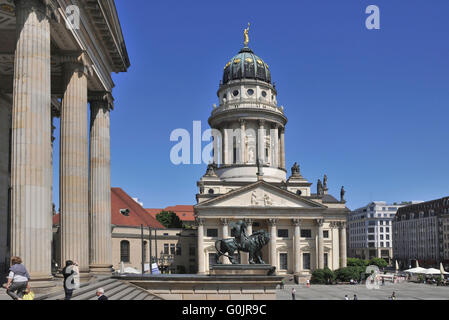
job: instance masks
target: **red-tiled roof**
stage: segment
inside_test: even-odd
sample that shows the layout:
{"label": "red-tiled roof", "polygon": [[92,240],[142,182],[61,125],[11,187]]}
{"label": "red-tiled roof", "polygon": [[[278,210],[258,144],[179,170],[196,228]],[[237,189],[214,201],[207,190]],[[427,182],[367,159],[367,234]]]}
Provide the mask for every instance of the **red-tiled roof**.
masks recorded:
{"label": "red-tiled roof", "polygon": [[[111,224],[121,226],[141,226],[142,224],[146,227],[150,226],[156,228],[166,228],[156,220],[153,216],[148,214],[146,210],[139,204],[135,201],[124,191],[120,188],[111,188]],[[53,225],[59,225],[59,214],[52,217]],[[122,209],[129,209],[129,214],[130,215],[126,216],[119,212]],[[158,213],[163,210],[159,210]]]}
{"label": "red-tiled roof", "polygon": [[151,208],[145,209],[152,217],[156,217],[156,215],[162,211],[172,211],[176,213],[182,222],[183,221],[193,221],[195,220],[194,216],[194,212],[193,205],[177,205],[175,206],[169,206],[163,209],[157,209]]}
{"label": "red-tiled roof", "polygon": [[[166,228],[161,224],[152,216],[147,214],[146,210],[139,204],[135,201],[125,192],[120,188],[111,188],[111,223],[115,225],[126,226],[139,226],[142,224],[145,226],[150,226],[156,228]],[[130,211],[129,216],[125,216],[120,213],[120,209],[129,209]]]}

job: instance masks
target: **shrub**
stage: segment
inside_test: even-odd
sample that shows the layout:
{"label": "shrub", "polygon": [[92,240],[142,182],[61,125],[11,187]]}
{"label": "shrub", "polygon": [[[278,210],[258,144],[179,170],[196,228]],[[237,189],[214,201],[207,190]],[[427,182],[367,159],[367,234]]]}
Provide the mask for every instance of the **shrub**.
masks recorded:
{"label": "shrub", "polygon": [[335,273],[331,270],[329,268],[326,268],[322,269],[317,269],[313,271],[311,278],[311,283],[316,284],[327,284],[332,283],[335,279]]}
{"label": "shrub", "polygon": [[369,261],[369,265],[375,265],[379,267],[380,268],[384,268],[388,265],[386,261],[384,259],[380,258],[373,258]]}
{"label": "shrub", "polygon": [[343,282],[349,282],[351,279],[359,281],[361,280],[361,276],[365,271],[365,267],[359,266],[348,266],[350,267],[341,268],[335,271],[336,279]]}

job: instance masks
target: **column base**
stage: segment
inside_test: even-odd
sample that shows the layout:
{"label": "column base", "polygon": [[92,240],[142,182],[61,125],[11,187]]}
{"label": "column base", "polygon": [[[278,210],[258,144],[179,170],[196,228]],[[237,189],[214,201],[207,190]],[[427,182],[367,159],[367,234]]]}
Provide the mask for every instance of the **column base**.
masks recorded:
{"label": "column base", "polygon": [[112,274],[114,270],[112,265],[106,264],[93,264],[95,265],[90,265],[90,273],[96,275],[108,275]]}

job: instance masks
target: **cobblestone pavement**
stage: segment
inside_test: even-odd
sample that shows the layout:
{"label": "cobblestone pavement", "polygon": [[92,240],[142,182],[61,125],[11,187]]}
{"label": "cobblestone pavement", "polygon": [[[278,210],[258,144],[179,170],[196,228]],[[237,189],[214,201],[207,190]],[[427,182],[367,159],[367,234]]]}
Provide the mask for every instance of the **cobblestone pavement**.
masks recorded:
{"label": "cobblestone pavement", "polygon": [[435,285],[408,283],[395,284],[387,283],[383,286],[380,286],[379,289],[369,289],[364,285],[311,285],[309,289],[304,285],[285,285],[283,290],[277,289],[277,300],[292,300],[291,290],[293,286],[296,290],[296,300],[344,300],[344,296],[347,295],[351,301],[355,293],[359,300],[388,300],[394,290],[397,300],[449,300],[449,287],[439,287]]}

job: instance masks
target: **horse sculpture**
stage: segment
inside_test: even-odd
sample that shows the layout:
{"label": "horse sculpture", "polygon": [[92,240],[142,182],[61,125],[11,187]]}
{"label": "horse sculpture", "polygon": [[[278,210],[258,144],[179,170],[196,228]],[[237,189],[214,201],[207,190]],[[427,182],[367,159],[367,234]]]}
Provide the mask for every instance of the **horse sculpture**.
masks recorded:
{"label": "horse sculpture", "polygon": [[261,249],[269,242],[270,238],[269,233],[264,230],[260,230],[255,232],[248,237],[241,238],[240,242],[233,238],[218,240],[215,243],[215,247],[218,253],[218,257],[225,256],[229,258],[232,264],[238,264],[239,262],[235,259],[234,255],[236,250],[240,253],[241,252],[249,252],[249,264],[265,264],[261,257]]}

